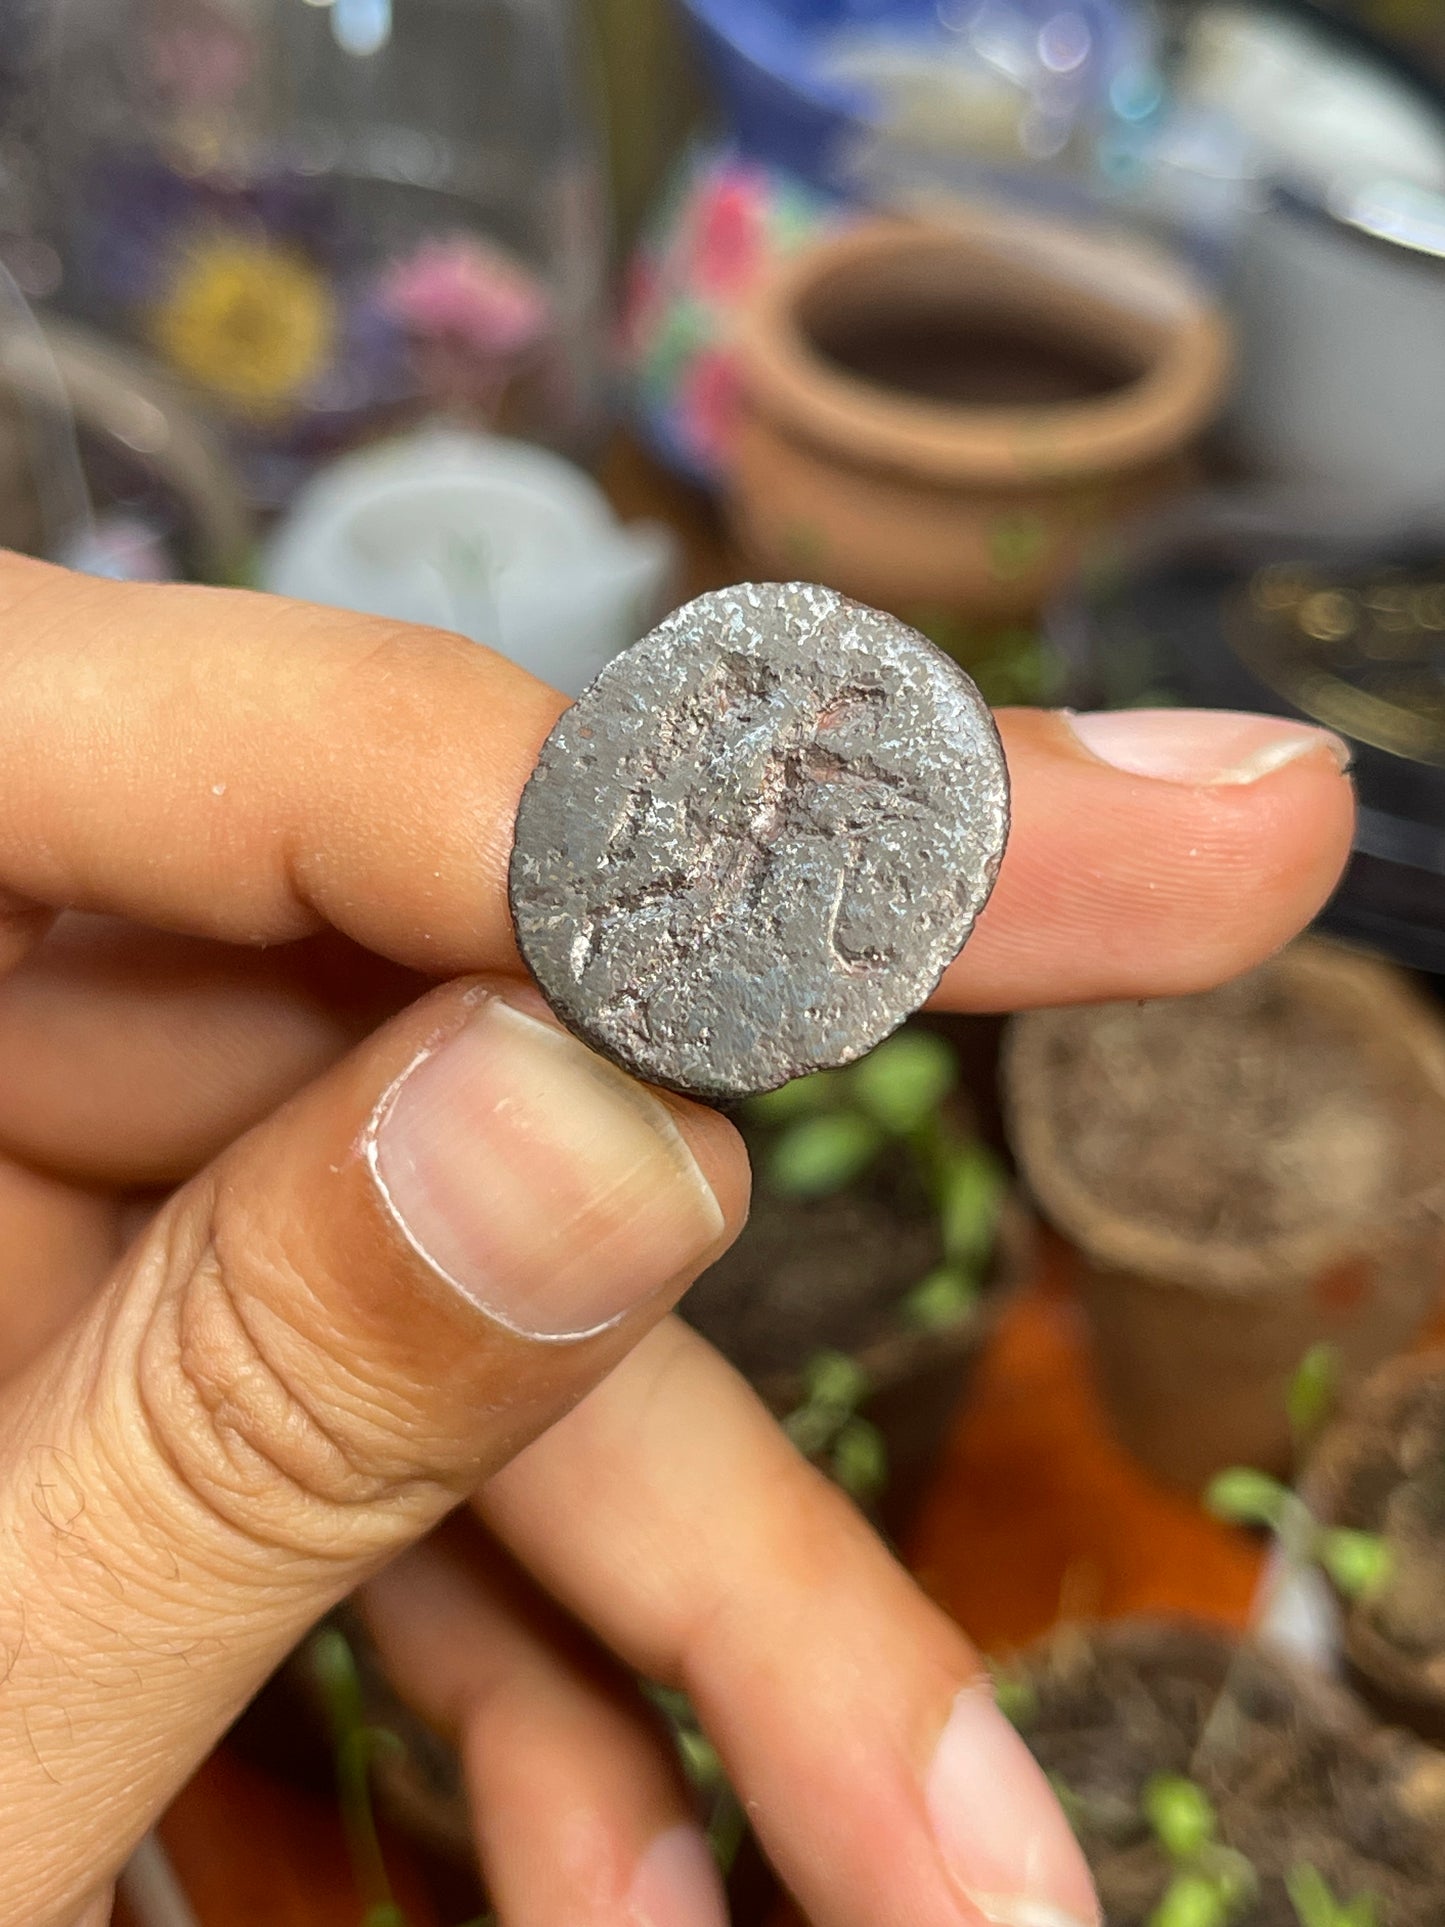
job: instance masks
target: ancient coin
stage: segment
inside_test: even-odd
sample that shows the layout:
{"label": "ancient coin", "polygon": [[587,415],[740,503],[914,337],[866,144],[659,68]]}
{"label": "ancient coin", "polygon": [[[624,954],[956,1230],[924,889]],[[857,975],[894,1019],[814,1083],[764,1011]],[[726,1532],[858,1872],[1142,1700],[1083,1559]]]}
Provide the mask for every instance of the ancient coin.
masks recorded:
{"label": "ancient coin", "polygon": [[595,1048],[649,1082],[720,1101],[769,1090],[803,1073],[848,1062],[874,1046],[925,1000],[968,937],[996,877],[1009,823],[1007,770],[990,711],[956,663],[906,625],[824,588],[797,583],[741,585],[697,598],[608,665],[552,730],[520,802],[509,882],[519,949],[557,1017]]}

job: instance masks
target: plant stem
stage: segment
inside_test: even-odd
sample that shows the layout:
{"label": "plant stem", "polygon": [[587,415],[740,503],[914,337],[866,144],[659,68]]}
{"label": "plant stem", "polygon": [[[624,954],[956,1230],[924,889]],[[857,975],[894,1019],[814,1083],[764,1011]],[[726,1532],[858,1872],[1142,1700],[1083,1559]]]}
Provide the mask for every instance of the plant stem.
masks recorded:
{"label": "plant stem", "polygon": [[406,1927],[405,1917],[394,1896],[380,1843],[371,1791],[370,1772],[378,1746],[392,1739],[366,1724],[359,1676],[350,1644],[338,1629],[327,1627],[313,1636],[310,1655],[332,1733],[339,1807],[353,1873],[363,1908],[363,1927]]}

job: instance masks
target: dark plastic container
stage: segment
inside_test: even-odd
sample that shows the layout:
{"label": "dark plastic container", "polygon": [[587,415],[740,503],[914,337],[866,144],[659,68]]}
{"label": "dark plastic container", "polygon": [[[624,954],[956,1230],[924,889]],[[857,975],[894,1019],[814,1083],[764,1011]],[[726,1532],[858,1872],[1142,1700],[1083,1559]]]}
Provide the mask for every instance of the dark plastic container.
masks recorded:
{"label": "dark plastic container", "polygon": [[1078,708],[1165,704],[1257,710],[1327,725],[1351,741],[1360,809],[1353,857],[1319,926],[1420,970],[1445,974],[1445,512],[1404,522],[1340,500],[1237,492],[1194,501],[1136,533],[1126,548],[1049,614],[1046,629],[1066,661],[1068,700]]}

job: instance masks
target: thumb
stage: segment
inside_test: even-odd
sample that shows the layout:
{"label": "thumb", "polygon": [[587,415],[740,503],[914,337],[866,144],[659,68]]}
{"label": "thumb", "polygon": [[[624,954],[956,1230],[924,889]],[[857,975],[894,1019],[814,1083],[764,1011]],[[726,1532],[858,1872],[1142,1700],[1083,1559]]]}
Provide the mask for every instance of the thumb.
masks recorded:
{"label": "thumb", "polygon": [[0,1608],[1,1927],[45,1927],[74,1918],[241,1705],[308,1624],[580,1398],[666,1310],[740,1225],[747,1166],[731,1128],[713,1113],[642,1088],[557,1028],[525,988],[454,984],[422,1000],[170,1200],[83,1320],[8,1392],[0,1417],[0,1526],[7,1554]]}

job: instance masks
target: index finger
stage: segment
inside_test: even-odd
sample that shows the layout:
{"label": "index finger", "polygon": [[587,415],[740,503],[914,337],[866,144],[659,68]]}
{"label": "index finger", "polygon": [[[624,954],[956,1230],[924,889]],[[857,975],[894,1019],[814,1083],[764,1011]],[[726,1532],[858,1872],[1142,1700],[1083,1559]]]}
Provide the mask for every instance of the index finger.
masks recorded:
{"label": "index finger", "polygon": [[[12,556],[0,562],[0,901],[97,910],[243,944],[281,943],[329,924],[376,952],[435,975],[519,968],[506,901],[506,867],[517,798],[564,699],[494,653],[455,636],[241,591],[106,583]],[[1240,971],[1287,939],[1325,900],[1349,848],[1352,792],[1326,734],[1259,717],[1240,722],[1233,750],[1226,718],[1202,757],[1106,760],[1059,717],[1008,711],[1000,718],[1014,786],[1015,826],[996,894],[940,998],[957,1009],[1181,992]]]}
{"label": "index finger", "polygon": [[288,941],[329,924],[377,952],[437,975],[518,966],[506,904],[506,867],[516,800],[564,699],[495,653],[452,635],[243,591],[103,582],[14,555],[0,559],[0,887],[33,904],[116,913],[145,923],[251,945]]}

